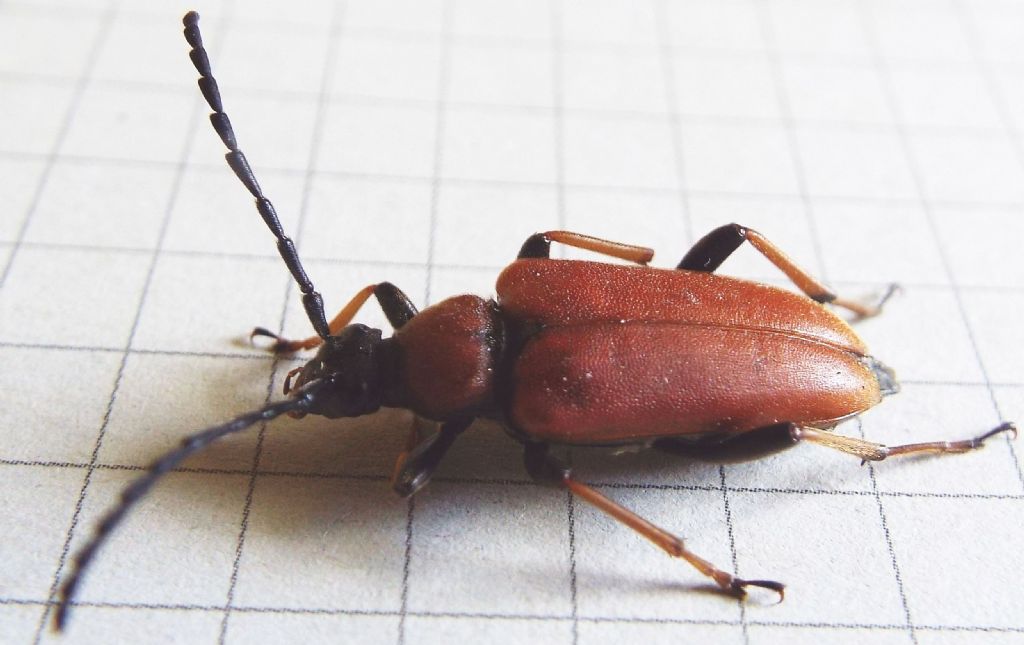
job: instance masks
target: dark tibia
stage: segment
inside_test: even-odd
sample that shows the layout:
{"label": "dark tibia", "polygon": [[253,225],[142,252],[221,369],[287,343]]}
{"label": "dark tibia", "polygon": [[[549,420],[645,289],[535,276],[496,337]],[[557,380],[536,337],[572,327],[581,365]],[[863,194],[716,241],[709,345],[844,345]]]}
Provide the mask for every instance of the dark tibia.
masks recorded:
{"label": "dark tibia", "polygon": [[870,305],[859,301],[839,297],[819,281],[792,261],[781,249],[755,230],[736,224],[731,224],[717,228],[696,243],[677,265],[677,269],[713,273],[745,240],[787,276],[802,292],[815,301],[845,308],[861,318],[877,315],[885,303],[896,290],[896,285],[891,285],[879,301]]}
{"label": "dark tibia", "polygon": [[550,248],[551,240],[544,234],[539,233],[530,236],[523,244],[517,256],[518,259],[527,258],[541,258],[545,259],[550,257]]}
{"label": "dark tibia", "polygon": [[653,250],[645,247],[630,245],[567,231],[549,231],[530,236],[523,245],[517,257],[521,259],[526,258],[550,258],[550,243],[556,242],[569,246],[586,250],[644,265],[651,261],[653,257]]}
{"label": "dark tibia", "polygon": [[710,273],[716,271],[719,267],[746,239],[746,231],[743,227],[733,224],[715,229],[698,241],[682,259],[676,268],[682,270],[701,271]]}
{"label": "dark tibia", "polygon": [[377,284],[374,293],[384,313],[392,327],[397,330],[401,328],[418,313],[418,310],[404,292],[390,282],[384,282]]}
{"label": "dark tibia", "polygon": [[738,434],[721,435],[691,440],[679,438],[670,438],[660,439],[654,442],[654,448],[677,455],[715,463],[732,463],[750,461],[788,449],[798,443],[791,433],[791,423],[781,423]]}
{"label": "dark tibia", "polygon": [[448,450],[463,431],[472,423],[473,418],[449,421],[444,423],[439,431],[419,443],[400,464],[396,464],[396,470],[393,479],[393,489],[404,498],[415,493],[426,485]]}

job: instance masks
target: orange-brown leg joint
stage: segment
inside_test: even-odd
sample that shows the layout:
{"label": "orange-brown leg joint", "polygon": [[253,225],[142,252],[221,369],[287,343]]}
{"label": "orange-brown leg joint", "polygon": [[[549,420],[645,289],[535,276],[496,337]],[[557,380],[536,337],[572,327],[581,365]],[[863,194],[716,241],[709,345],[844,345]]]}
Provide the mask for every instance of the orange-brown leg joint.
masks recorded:
{"label": "orange-brown leg joint", "polygon": [[567,473],[563,478],[563,483],[572,493],[635,531],[655,544],[671,556],[684,559],[702,573],[715,581],[721,588],[742,598],[746,595],[746,587],[755,586],[769,589],[778,593],[780,603],[784,596],[784,585],[778,582],[763,580],[746,580],[738,578],[718,568],[689,550],[682,539],[668,532],[613,501],[591,487],[575,480]]}
{"label": "orange-brown leg joint", "polygon": [[[338,313],[329,323],[329,328],[332,335],[338,334],[343,328],[349,324],[361,308],[374,293],[377,285],[369,285],[358,292]],[[299,341],[285,339],[264,328],[258,327],[252,331],[250,337],[263,336],[276,339],[270,350],[276,353],[290,353],[301,350],[308,350],[318,347],[324,340],[315,335]]]}
{"label": "orange-brown leg joint", "polygon": [[780,249],[757,231],[744,227],[745,237],[750,244],[778,268],[804,293],[816,301],[847,309],[860,318],[872,317],[880,312],[884,304],[896,290],[896,284],[891,286],[876,304],[871,305],[855,300],[839,297],[826,286],[797,265]]}
{"label": "orange-brown leg joint", "polygon": [[653,249],[610,241],[582,234],[566,231],[550,231],[544,234],[548,239],[573,247],[591,251],[635,263],[645,265],[653,259],[654,253]]}
{"label": "orange-brown leg joint", "polygon": [[859,457],[864,461],[881,461],[888,457],[925,454],[962,453],[981,448],[987,439],[999,434],[1008,433],[1015,439],[1017,435],[1017,429],[1014,424],[1008,422],[976,437],[970,439],[954,441],[936,441],[892,446],[888,446],[812,428],[793,426],[791,432],[794,439],[814,443]]}
{"label": "orange-brown leg joint", "polygon": [[410,431],[407,437],[405,445],[403,449],[398,456],[394,465],[390,481],[392,486],[394,486],[409,456],[412,452],[420,443],[423,437],[430,432],[430,427],[437,424],[414,414],[410,427]]}
{"label": "orange-brown leg joint", "polygon": [[745,232],[747,241],[778,268],[803,292],[813,299],[822,302],[833,302],[837,297],[828,288],[797,265],[785,253],[757,231],[747,228]]}

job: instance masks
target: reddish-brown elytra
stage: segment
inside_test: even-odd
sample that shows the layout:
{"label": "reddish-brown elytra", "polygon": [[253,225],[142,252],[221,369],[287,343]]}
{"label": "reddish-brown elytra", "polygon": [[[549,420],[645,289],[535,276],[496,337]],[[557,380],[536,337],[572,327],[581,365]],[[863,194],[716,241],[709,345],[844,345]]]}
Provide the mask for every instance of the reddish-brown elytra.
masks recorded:
{"label": "reddish-brown elytra", "polygon": [[[279,252],[295,278],[316,336],[300,341],[285,340],[260,327],[252,335],[274,337],[273,350],[282,353],[319,347],[316,357],[287,376],[285,391],[289,398],[186,438],[123,493],[122,502],[103,519],[92,540],[83,548],[62,588],[55,624],[61,628],[80,578],[102,541],[158,478],[215,440],[284,414],[350,417],[371,413],[383,406],[407,408],[417,415],[406,446],[396,462],[391,485],[403,497],[422,489],[454,440],[478,417],[496,418],[523,447],[526,470],[539,482],[565,488],[712,578],[723,590],[742,596],[751,585],[784,594],[778,581],[740,579],[692,553],[679,538],[641,518],[580,481],[549,452],[549,445],[639,445],[695,457],[725,460],[757,457],[807,441],[874,461],[905,454],[966,452],[998,433],[1017,433],[1011,422],[971,439],[887,446],[831,433],[835,424],[863,412],[899,389],[892,371],[871,356],[851,327],[823,305],[841,306],[861,318],[877,314],[892,289],[874,306],[839,298],[757,232],[735,224],[718,228],[698,242],[673,270],[648,268],[652,250],[558,230],[534,235],[525,241],[517,258],[498,278],[496,301],[467,295],[447,299],[420,312],[398,288],[387,282],[364,287],[328,324],[322,302],[236,142],[192,11],[183,19],[191,58],[201,76],[198,86],[212,109],[211,123],[228,149],[227,162],[256,200],[257,209],[277,239]],[[766,285],[713,274],[720,264],[746,240],[784,273],[805,296]],[[639,266],[550,259],[552,241],[625,260]],[[370,296],[375,296],[395,331],[392,336],[350,321]],[[421,437],[422,420],[440,423],[438,431]]]}

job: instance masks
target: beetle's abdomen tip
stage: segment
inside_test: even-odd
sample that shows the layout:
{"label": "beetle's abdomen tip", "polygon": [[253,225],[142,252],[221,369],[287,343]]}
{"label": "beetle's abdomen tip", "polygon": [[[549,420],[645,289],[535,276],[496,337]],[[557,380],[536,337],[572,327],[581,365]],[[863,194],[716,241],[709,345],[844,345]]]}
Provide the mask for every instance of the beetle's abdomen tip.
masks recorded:
{"label": "beetle's abdomen tip", "polygon": [[900,389],[894,370],[871,356],[866,356],[864,359],[865,363],[871,370],[878,382],[881,394],[883,397],[898,393]]}

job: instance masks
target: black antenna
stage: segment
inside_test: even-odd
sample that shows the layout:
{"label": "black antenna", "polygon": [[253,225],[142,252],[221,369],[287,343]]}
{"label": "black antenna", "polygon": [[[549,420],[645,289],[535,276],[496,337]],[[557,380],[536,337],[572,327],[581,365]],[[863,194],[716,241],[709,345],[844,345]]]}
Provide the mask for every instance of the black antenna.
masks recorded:
{"label": "black antenna", "polygon": [[229,151],[225,156],[228,164],[242,183],[255,199],[257,209],[268,227],[278,240],[277,249],[291,272],[303,295],[302,300],[308,317],[318,335],[325,340],[330,334],[321,295],[317,292],[302,265],[293,242],[284,232],[273,205],[264,195],[245,156],[238,147],[235,134],[228,117],[224,112],[217,82],[213,77],[208,55],[203,45],[200,31],[198,26],[199,14],[190,10],[183,19],[185,39],[192,48],[189,55],[200,76],[197,84],[213,112],[210,116],[211,124]]}
{"label": "black antenna", "polygon": [[138,478],[122,492],[120,502],[105,515],[99,523],[91,539],[74,557],[71,572],[61,587],[55,618],[55,630],[62,631],[67,622],[70,606],[83,575],[101,546],[133,506],[146,495],[155,483],[188,457],[204,449],[224,436],[242,431],[261,421],[268,421],[288,412],[309,410],[314,401],[316,393],[325,385],[327,381],[317,380],[307,384],[290,399],[270,404],[262,408],[242,415],[224,424],[209,428],[188,436],[181,441],[180,446],[166,453],[151,464],[146,473]]}

